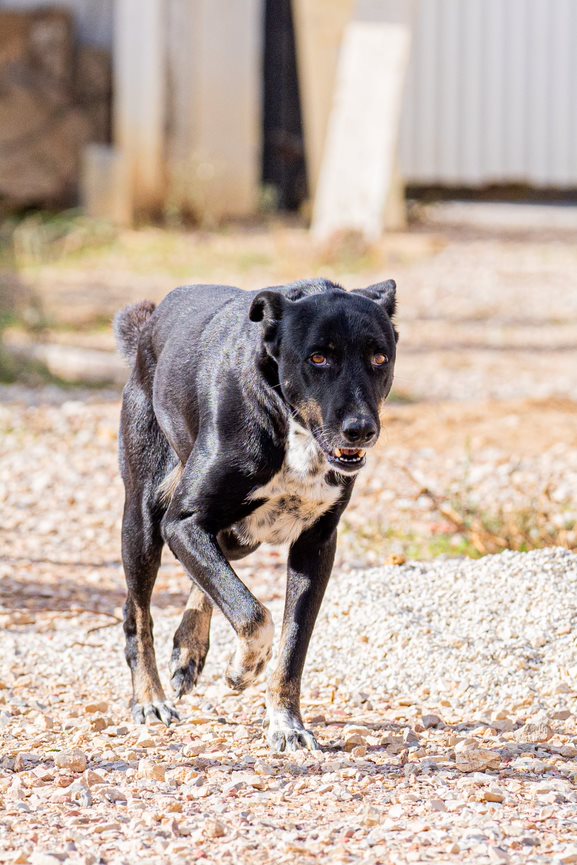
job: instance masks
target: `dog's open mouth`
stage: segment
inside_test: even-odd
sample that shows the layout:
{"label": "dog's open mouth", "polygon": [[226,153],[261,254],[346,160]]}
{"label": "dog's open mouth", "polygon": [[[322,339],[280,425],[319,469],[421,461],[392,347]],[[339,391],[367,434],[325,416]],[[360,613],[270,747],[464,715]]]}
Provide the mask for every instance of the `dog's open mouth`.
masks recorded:
{"label": "dog's open mouth", "polygon": [[329,462],[335,466],[340,468],[357,469],[363,466],[366,460],[366,454],[365,450],[354,448],[335,448],[331,453],[327,455]]}

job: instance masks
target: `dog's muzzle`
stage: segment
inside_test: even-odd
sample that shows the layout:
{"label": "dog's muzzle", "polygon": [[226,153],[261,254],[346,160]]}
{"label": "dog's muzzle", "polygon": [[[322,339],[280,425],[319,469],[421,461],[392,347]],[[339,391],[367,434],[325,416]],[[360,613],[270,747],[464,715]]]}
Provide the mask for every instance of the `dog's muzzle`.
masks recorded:
{"label": "dog's muzzle", "polygon": [[343,448],[337,448],[326,454],[328,462],[340,471],[350,473],[358,470],[363,467],[366,461],[366,450],[358,448],[341,447]]}

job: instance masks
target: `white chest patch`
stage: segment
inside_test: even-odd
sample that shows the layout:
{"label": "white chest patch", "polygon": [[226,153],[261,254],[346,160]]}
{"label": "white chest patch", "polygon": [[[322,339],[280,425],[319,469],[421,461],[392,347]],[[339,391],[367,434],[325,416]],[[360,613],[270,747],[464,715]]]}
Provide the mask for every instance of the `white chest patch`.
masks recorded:
{"label": "white chest patch", "polygon": [[256,510],[234,527],[241,539],[247,543],[259,543],[266,542],[276,544],[294,542],[304,530],[313,525],[339,498],[341,491],[338,486],[330,485],[325,479],[329,469],[326,459],[310,433],[302,427],[291,422],[285,459],[280,471],[264,486],[254,491],[250,498],[265,501]]}

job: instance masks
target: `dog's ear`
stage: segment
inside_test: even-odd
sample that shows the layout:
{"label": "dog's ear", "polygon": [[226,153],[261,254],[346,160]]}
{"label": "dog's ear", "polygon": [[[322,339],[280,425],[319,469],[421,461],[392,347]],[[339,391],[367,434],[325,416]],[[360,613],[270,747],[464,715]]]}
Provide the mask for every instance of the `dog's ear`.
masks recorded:
{"label": "dog's ear", "polygon": [[263,290],[253,299],[249,312],[249,317],[251,321],[256,322],[262,321],[265,328],[278,322],[282,317],[285,303],[285,299],[281,293],[271,290]]}
{"label": "dog's ear", "polygon": [[392,278],[383,282],[377,283],[366,288],[353,290],[353,293],[359,294],[368,298],[380,305],[391,318],[394,316],[396,309],[396,283]]}
{"label": "dog's ear", "polygon": [[279,330],[278,326],[282,318],[286,303],[286,298],[279,292],[271,290],[263,290],[253,299],[249,312],[249,319],[254,322],[262,322],[263,328],[263,336],[266,350],[271,356],[276,357],[278,350],[278,337]]}

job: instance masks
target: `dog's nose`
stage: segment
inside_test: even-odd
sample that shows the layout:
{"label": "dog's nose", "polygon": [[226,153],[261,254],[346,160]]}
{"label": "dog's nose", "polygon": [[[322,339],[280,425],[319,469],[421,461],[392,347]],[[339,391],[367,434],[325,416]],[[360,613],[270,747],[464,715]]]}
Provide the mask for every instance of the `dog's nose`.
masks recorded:
{"label": "dog's nose", "polygon": [[356,445],[361,445],[366,444],[375,439],[377,435],[377,428],[375,422],[369,417],[363,415],[358,417],[350,417],[345,419],[342,425],[342,433],[349,442]]}

